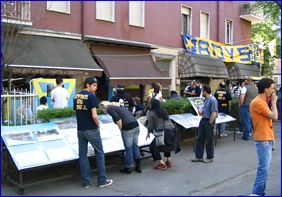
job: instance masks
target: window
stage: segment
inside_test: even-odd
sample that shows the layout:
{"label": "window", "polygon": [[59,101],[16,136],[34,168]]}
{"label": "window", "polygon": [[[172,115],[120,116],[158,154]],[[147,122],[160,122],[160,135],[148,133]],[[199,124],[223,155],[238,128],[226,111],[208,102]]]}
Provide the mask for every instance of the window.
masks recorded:
{"label": "window", "polygon": [[129,25],[137,26],[142,27],[146,26],[145,25],[144,18],[145,2],[143,1],[129,1]]}
{"label": "window", "polygon": [[207,13],[201,12],[200,19],[200,37],[206,39],[210,39],[210,26],[209,22],[210,24],[209,14]]}
{"label": "window", "polygon": [[96,1],[96,19],[108,21],[115,22],[115,2],[111,1]]}
{"label": "window", "polygon": [[232,44],[233,42],[233,24],[231,20],[226,20],[225,23],[225,43],[228,44]]}
{"label": "window", "polygon": [[181,10],[182,18],[182,33],[185,34],[191,35],[192,33],[192,22],[191,18],[192,20],[191,13],[191,8],[186,7],[182,6]]}
{"label": "window", "polygon": [[47,10],[49,11],[53,11],[57,12],[66,13],[70,14],[70,1],[47,1]]}

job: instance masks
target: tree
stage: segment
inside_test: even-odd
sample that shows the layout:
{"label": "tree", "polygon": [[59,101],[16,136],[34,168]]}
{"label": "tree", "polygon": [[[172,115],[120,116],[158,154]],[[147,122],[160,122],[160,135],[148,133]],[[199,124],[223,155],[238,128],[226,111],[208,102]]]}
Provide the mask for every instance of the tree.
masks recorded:
{"label": "tree", "polygon": [[[280,45],[281,35],[280,31],[281,21],[280,22],[281,16],[280,17],[281,11],[281,2],[279,1],[257,1],[251,4],[251,10],[254,11],[258,11],[262,10],[264,15],[264,22],[262,23],[252,25],[252,42],[256,44],[257,44],[264,49],[264,62],[261,66],[261,74],[264,76],[270,76],[272,73],[275,58],[280,58]],[[276,54],[275,56],[271,56],[268,45],[272,40],[276,40]]]}
{"label": "tree", "polygon": [[[31,22],[30,14],[31,10],[31,3],[33,3],[33,8],[35,9],[39,6],[38,2],[22,1],[1,1],[1,30],[2,28],[1,35],[1,63],[2,79],[4,78],[8,79],[8,91],[11,91],[12,87],[11,79],[13,74],[13,70],[10,65],[19,57],[24,54],[24,52],[28,47],[22,43],[27,43],[31,37],[29,32],[31,27],[34,28],[44,20],[46,16],[44,12],[42,12],[42,17],[41,15],[37,17],[36,21]],[[25,36],[20,36],[23,31],[26,31]],[[2,81],[2,87],[3,85],[3,79]]]}

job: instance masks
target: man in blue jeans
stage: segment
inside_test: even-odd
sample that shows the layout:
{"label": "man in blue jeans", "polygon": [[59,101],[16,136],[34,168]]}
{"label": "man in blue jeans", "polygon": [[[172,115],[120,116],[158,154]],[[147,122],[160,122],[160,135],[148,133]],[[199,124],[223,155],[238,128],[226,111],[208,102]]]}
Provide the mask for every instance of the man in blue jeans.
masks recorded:
{"label": "man in blue jeans", "polygon": [[83,184],[85,188],[89,188],[91,183],[91,174],[89,161],[87,156],[88,148],[88,141],[94,149],[95,153],[96,163],[98,171],[97,184],[98,187],[105,187],[112,184],[114,182],[110,179],[107,179],[105,169],[105,158],[101,139],[100,135],[98,115],[96,109],[98,105],[97,100],[95,93],[97,89],[97,79],[93,77],[88,77],[84,82],[84,89],[75,96],[74,101],[74,108],[76,111],[78,136],[79,150],[79,158],[80,172],[83,180]]}
{"label": "man in blue jeans", "polygon": [[240,108],[240,117],[243,124],[243,129],[244,127],[242,139],[245,140],[249,140],[252,130],[252,125],[250,117],[249,106],[252,100],[256,97],[258,93],[258,89],[250,77],[245,77],[245,85],[242,89],[241,91],[239,104]]}
{"label": "man in blue jeans", "polygon": [[[202,162],[206,163],[213,162],[214,156],[214,130],[215,120],[217,116],[218,112],[218,103],[216,99],[211,93],[211,89],[208,85],[204,86],[203,87],[202,93],[205,98],[204,102],[204,106],[202,116],[202,118],[199,125],[197,138],[196,141],[196,146],[195,157],[190,161],[195,162]],[[207,141],[206,146],[206,150],[207,158],[203,160],[205,141]]]}
{"label": "man in blue jeans", "polygon": [[[274,81],[269,78],[264,78],[259,81],[257,85],[258,89],[258,96],[251,102],[250,107],[250,111],[254,128],[254,132],[253,137],[255,141],[256,148],[258,159],[258,165],[257,174],[253,189],[253,195],[265,196],[265,190],[267,178],[269,174],[272,153],[275,149],[274,142],[274,130],[272,126],[272,121],[276,121],[278,118],[278,113],[276,103],[278,98],[275,94]],[[268,101],[272,102],[271,103],[271,107],[268,106]]]}
{"label": "man in blue jeans", "polygon": [[104,114],[108,113],[111,116],[113,120],[118,126],[121,131],[121,134],[125,149],[124,166],[120,171],[120,172],[130,174],[132,173],[132,169],[134,166],[134,160],[135,162],[135,168],[134,168],[136,172],[141,173],[141,157],[140,150],[138,146],[138,138],[140,131],[138,122],[129,110],[122,106],[116,105],[107,101],[104,101],[100,103],[100,107]]}

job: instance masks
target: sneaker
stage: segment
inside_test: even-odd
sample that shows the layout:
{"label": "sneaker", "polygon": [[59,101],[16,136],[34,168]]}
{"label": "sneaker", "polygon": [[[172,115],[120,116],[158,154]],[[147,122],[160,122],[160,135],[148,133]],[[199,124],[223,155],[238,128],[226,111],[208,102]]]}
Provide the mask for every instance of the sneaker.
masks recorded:
{"label": "sneaker", "polygon": [[248,196],[260,196],[256,194],[255,194],[251,194]]}
{"label": "sneaker", "polygon": [[166,163],[165,163],[168,168],[171,168],[172,166],[172,161],[171,160],[167,160]]}
{"label": "sneaker", "polygon": [[160,164],[162,163],[159,164],[155,166],[154,165],[154,169],[159,170],[163,170],[167,169],[167,165],[165,164]]}
{"label": "sneaker", "polygon": [[98,185],[99,189],[100,188],[106,187],[112,184],[113,182],[114,181],[110,179],[106,179],[105,183],[103,184]]}
{"label": "sneaker", "polygon": [[203,163],[208,163],[213,162],[213,159],[207,159],[203,160]]}
{"label": "sneaker", "polygon": [[241,131],[237,131],[236,134],[243,135],[243,132]]}
{"label": "sneaker", "polygon": [[83,185],[84,188],[87,189],[89,188],[92,182],[91,180],[88,184]]}
{"label": "sneaker", "polygon": [[199,159],[195,157],[196,158],[192,158],[191,161],[192,162],[203,162],[203,159]]}
{"label": "sneaker", "polygon": [[221,136],[219,137],[227,137],[229,135],[225,133],[223,133],[219,135]]}

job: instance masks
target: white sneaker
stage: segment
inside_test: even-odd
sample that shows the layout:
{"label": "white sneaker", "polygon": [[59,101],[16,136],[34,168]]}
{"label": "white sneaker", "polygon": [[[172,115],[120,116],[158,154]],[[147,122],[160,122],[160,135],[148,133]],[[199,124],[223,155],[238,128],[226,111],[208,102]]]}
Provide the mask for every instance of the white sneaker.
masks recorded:
{"label": "white sneaker", "polygon": [[220,137],[227,137],[229,135],[227,133],[224,133],[220,134]]}
{"label": "white sneaker", "polygon": [[98,185],[99,188],[101,188],[111,185],[113,182],[114,181],[110,179],[106,179],[105,183],[103,184]]}
{"label": "white sneaker", "polygon": [[237,131],[236,134],[243,135],[243,132],[241,131]]}

